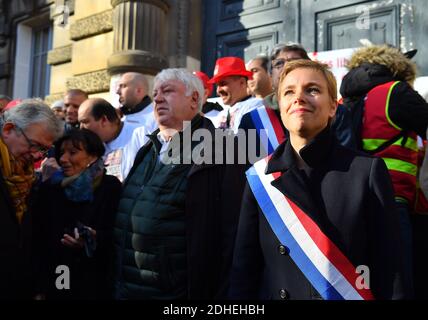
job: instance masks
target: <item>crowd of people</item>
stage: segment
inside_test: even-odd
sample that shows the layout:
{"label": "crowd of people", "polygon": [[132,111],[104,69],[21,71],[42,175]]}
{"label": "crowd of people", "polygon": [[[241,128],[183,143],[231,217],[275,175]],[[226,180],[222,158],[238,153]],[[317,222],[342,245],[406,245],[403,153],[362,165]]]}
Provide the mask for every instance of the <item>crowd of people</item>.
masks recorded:
{"label": "crowd of people", "polygon": [[[63,99],[48,106],[40,99],[13,100],[4,94],[0,98],[0,299],[74,300],[78,299],[159,300],[194,299],[273,300],[379,300],[424,298],[427,241],[424,236],[428,211],[428,166],[424,146],[428,124],[428,104],[413,88],[417,67],[411,59],[415,52],[403,53],[389,45],[373,45],[356,50],[348,64],[349,72],[342,81],[339,100],[336,78],[326,65],[311,59],[300,44],[277,44],[269,57],[261,55],[246,62],[237,57],[221,57],[216,61],[212,79],[202,72],[175,68],[165,69],[155,75],[152,94],[145,76],[134,71],[122,74],[117,87],[120,108],[116,108],[103,98],[91,98],[79,88],[68,90]],[[256,149],[257,159],[249,156],[249,149]],[[217,96],[212,98],[215,84]]]}

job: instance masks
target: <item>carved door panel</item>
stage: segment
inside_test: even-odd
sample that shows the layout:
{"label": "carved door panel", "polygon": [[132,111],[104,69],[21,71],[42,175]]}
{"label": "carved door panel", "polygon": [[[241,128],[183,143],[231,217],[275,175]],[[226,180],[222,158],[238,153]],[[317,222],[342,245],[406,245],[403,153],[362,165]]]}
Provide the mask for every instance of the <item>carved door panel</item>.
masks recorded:
{"label": "carved door panel", "polygon": [[423,57],[428,54],[428,50],[425,45],[428,34],[426,24],[428,13],[425,9],[427,2],[423,0],[376,0],[370,1],[340,0],[300,0],[301,6],[300,15],[302,19],[300,26],[302,43],[308,51],[322,51],[356,47],[360,47],[364,44],[366,39],[375,44],[388,43],[398,47],[403,51],[418,48],[418,53],[414,59],[418,66],[420,74],[428,74],[428,61]]}
{"label": "carved door panel", "polygon": [[418,54],[414,59],[418,65],[421,74],[428,74],[428,61],[422,58],[428,54],[428,48],[424,45],[427,41],[428,30],[426,22],[428,17],[428,11],[424,9],[428,3],[424,0],[286,0],[205,0],[203,13],[204,17],[204,32],[202,56],[202,69],[211,76],[215,61],[219,57],[229,55],[236,55],[247,59],[260,52],[268,52],[275,43],[291,41],[301,42],[308,51],[322,51],[358,47],[364,45],[366,39],[375,44],[388,43],[399,47],[403,51],[418,48]]}
{"label": "carved door panel", "polygon": [[295,21],[297,6],[295,1],[269,0],[229,0],[209,1],[204,1],[205,26],[202,61],[202,68],[207,74],[212,75],[216,58],[227,56],[237,56],[248,60],[260,53],[264,53],[268,54],[274,45],[279,42],[288,41],[296,41],[295,22],[291,27],[285,28],[285,21]]}
{"label": "carved door panel", "polygon": [[305,36],[302,40],[307,47],[317,51],[331,50],[356,47],[360,47],[365,40],[369,40],[373,43],[389,43],[393,45],[398,45],[400,32],[399,19],[400,5],[399,1],[350,1],[346,0],[336,1],[322,1],[322,5],[312,0],[303,0],[302,7],[302,13],[308,17],[308,23],[302,25],[302,32]]}

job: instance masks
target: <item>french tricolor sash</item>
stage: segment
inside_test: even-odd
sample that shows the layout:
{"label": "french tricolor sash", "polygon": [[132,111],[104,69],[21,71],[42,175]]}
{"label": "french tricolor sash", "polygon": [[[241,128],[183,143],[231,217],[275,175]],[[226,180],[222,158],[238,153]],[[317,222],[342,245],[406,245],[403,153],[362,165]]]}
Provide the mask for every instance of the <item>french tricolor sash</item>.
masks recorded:
{"label": "french tricolor sash", "polygon": [[287,245],[290,256],[312,285],[325,300],[370,300],[375,299],[369,289],[360,289],[356,286],[358,275],[355,267],[333,242],[324,234],[313,220],[292,201],[285,196],[270,183],[279,177],[281,173],[265,174],[268,157],[257,162],[246,172],[249,185],[263,213],[280,242]]}
{"label": "french tricolor sash", "polygon": [[[277,116],[274,110],[262,106],[250,112],[251,117],[253,122],[255,126],[262,145],[267,153],[265,154],[271,154],[285,139],[285,133]],[[261,130],[267,130],[267,139],[261,137],[266,136],[266,134]]]}

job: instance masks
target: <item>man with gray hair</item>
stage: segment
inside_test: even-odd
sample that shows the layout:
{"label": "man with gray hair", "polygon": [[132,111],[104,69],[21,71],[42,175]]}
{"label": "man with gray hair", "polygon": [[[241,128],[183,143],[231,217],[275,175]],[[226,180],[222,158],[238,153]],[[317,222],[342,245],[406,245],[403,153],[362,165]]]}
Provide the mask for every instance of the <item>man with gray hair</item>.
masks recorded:
{"label": "man with gray hair", "polygon": [[[125,182],[117,216],[115,232],[115,242],[117,253],[115,288],[115,298],[120,299],[202,299],[225,298],[234,239],[243,187],[242,181],[235,175],[243,175],[243,171],[234,170],[235,166],[215,163],[215,149],[213,145],[215,130],[212,122],[200,115],[204,93],[202,82],[186,69],[165,69],[157,75],[154,81],[154,110],[159,129],[149,135],[150,141],[139,150],[133,166]],[[193,141],[194,133],[203,128],[205,133],[203,140]],[[197,160],[201,152],[194,156],[196,150],[204,150],[209,156],[201,162]],[[180,161],[174,162],[165,161],[169,157]],[[186,141],[186,137],[192,137],[190,141]]]}
{"label": "man with gray hair", "polygon": [[28,212],[28,202],[31,189],[35,179],[33,163],[41,158],[47,153],[53,142],[61,136],[63,131],[63,126],[49,107],[39,100],[34,99],[23,101],[15,107],[5,112],[0,118],[0,249],[0,299],[9,298],[29,298],[28,285],[32,282],[29,278],[30,265],[29,246],[29,230],[30,222]]}
{"label": "man with gray hair", "polygon": [[119,81],[116,93],[119,95],[119,102],[121,106],[120,110],[123,115],[123,121],[132,123],[140,126],[144,126],[148,132],[152,132],[158,128],[153,114],[153,104],[148,94],[149,88],[148,82],[146,78],[143,74],[135,72],[127,72],[122,75]]}

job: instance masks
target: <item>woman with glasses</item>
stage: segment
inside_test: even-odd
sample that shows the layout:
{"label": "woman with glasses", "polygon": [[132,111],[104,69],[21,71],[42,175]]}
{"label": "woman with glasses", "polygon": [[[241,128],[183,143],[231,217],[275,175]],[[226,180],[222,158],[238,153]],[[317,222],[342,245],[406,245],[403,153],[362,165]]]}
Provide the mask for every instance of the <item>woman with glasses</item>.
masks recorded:
{"label": "woman with glasses", "polygon": [[[121,190],[121,184],[118,179],[112,176],[106,175],[102,158],[104,151],[104,145],[96,134],[86,129],[71,131],[55,143],[56,159],[62,168],[42,184],[34,207],[34,242],[36,247],[34,252],[36,287],[37,298],[56,299],[97,299],[110,298],[111,289],[111,255],[113,251],[112,236],[115,215]],[[61,272],[55,269],[59,266],[66,266]]]}

